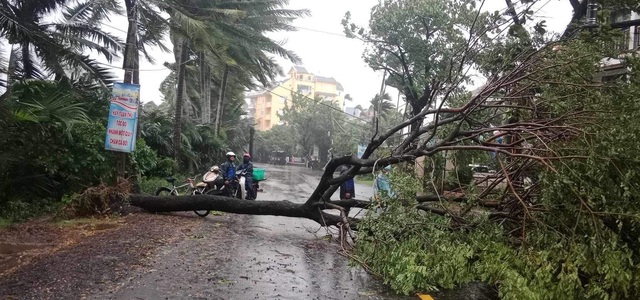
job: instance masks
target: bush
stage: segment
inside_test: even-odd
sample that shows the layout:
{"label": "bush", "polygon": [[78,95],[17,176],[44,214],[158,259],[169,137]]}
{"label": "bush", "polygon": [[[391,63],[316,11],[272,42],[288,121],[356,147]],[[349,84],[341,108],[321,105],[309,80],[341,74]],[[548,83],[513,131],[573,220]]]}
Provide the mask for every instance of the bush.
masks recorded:
{"label": "bush", "polygon": [[14,222],[19,222],[45,214],[56,211],[62,205],[54,199],[42,199],[38,201],[28,201],[25,199],[15,197],[3,203],[0,207],[0,219],[5,219]]}
{"label": "bush", "polygon": [[150,195],[154,195],[156,190],[160,187],[167,186],[169,186],[169,184],[164,178],[156,177],[143,177],[139,184],[140,184],[140,192],[143,194]]}

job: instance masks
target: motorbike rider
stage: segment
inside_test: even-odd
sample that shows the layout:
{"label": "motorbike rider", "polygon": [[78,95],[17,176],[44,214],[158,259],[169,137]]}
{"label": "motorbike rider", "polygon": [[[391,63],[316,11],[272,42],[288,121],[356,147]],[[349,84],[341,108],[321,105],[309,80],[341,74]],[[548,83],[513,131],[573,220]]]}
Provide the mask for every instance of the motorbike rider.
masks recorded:
{"label": "motorbike rider", "polygon": [[243,163],[239,166],[237,170],[240,171],[242,170],[246,173],[244,174],[245,180],[245,184],[246,200],[252,200],[256,199],[255,191],[253,189],[253,165],[251,159],[250,153],[245,153],[243,156]]}
{"label": "motorbike rider", "polygon": [[[236,157],[235,153],[230,151],[226,153],[227,161],[220,166],[220,169],[225,185],[237,185],[236,178],[236,171],[237,169],[235,163]],[[231,194],[227,196],[232,196]]]}

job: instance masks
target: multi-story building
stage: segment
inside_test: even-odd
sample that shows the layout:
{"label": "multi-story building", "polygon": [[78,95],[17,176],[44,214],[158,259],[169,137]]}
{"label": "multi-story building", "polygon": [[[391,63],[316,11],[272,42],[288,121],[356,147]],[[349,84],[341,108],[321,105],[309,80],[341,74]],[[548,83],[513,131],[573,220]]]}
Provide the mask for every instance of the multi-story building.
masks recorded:
{"label": "multi-story building", "polygon": [[627,73],[628,70],[624,67],[622,60],[631,52],[636,52],[640,50],[640,13],[625,9],[624,9],[620,10],[614,11],[610,17],[611,27],[618,29],[620,32],[620,37],[611,44],[611,48],[620,54],[616,57],[610,58],[606,58],[602,60],[603,72],[596,77],[604,82],[612,80]]}
{"label": "multi-story building", "polygon": [[314,99],[320,98],[326,101],[330,101],[338,105],[339,108],[344,111],[344,90],[341,84],[337,80],[332,77],[324,77],[315,75],[307,71],[304,67],[294,65],[288,73],[289,77],[277,83],[264,91],[253,93],[248,95],[249,101],[249,115],[253,115],[256,125],[256,129],[262,131],[269,130],[275,125],[282,124],[278,115],[286,106],[292,98],[292,93],[296,93],[300,95]]}

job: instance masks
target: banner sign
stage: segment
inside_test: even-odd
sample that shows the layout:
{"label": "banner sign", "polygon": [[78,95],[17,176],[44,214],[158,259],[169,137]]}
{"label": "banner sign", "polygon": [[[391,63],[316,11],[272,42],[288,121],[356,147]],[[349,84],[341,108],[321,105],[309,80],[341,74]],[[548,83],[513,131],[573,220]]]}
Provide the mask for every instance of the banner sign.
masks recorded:
{"label": "banner sign", "polygon": [[121,83],[114,83],[110,103],[109,115],[107,127],[107,132],[105,142],[105,149],[113,151],[124,152],[128,153],[134,151],[135,147],[139,100],[140,85]]}
{"label": "banner sign", "polygon": [[357,156],[358,158],[362,158],[362,154],[363,156],[365,149],[366,151],[367,145],[365,144],[359,144],[358,147],[357,152]]}

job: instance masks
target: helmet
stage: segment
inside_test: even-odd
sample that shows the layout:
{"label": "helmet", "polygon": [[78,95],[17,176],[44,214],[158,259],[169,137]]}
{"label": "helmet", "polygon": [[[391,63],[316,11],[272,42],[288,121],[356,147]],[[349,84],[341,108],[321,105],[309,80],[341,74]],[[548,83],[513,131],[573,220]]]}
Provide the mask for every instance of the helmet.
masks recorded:
{"label": "helmet", "polygon": [[219,170],[220,170],[218,166],[212,166],[210,169],[211,172],[219,172]]}
{"label": "helmet", "polygon": [[230,151],[231,152],[227,152],[226,155],[227,157],[232,156],[236,157],[234,156],[236,156],[235,153]]}
{"label": "helmet", "polygon": [[250,158],[251,158],[250,154],[248,153],[244,153],[243,157]]}
{"label": "helmet", "polygon": [[391,165],[389,165],[385,167],[384,170],[388,172],[392,171],[391,170]]}

